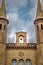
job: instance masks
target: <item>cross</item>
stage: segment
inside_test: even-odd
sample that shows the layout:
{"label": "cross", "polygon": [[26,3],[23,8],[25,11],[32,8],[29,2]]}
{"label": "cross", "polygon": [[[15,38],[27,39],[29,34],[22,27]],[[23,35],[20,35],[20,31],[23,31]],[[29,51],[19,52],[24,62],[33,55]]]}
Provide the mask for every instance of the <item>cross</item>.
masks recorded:
{"label": "cross", "polygon": [[20,31],[22,31],[22,28],[20,28]]}

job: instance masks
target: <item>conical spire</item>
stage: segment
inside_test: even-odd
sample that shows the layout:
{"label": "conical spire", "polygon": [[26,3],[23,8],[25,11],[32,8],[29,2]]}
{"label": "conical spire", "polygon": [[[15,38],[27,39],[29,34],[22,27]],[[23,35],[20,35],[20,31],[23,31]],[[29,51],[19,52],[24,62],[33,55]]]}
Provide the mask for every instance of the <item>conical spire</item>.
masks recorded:
{"label": "conical spire", "polygon": [[2,0],[2,2],[0,10],[0,17],[2,17],[6,18],[6,13],[5,4],[5,0]]}
{"label": "conical spire", "polygon": [[42,15],[42,8],[40,0],[38,0],[37,9],[36,17],[41,17]]}

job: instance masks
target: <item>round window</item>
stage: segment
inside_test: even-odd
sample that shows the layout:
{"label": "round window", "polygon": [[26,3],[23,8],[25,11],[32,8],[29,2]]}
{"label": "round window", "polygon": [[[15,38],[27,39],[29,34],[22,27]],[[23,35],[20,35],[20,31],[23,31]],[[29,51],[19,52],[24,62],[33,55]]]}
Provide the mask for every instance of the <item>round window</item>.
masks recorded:
{"label": "round window", "polygon": [[19,41],[19,43],[23,43],[23,36],[20,36]]}

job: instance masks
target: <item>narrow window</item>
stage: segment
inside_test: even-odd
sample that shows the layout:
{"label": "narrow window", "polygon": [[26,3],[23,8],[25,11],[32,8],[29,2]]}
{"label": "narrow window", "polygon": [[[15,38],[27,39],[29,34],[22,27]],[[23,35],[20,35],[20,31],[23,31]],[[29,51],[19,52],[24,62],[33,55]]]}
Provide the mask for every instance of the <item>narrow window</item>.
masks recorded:
{"label": "narrow window", "polygon": [[16,59],[12,60],[12,65],[16,65],[16,60],[14,60]]}
{"label": "narrow window", "polygon": [[6,25],[4,25],[4,31],[6,29]]}
{"label": "narrow window", "polygon": [[19,39],[19,43],[23,43],[23,36],[20,36]]}
{"label": "narrow window", "polygon": [[26,65],[31,65],[31,61],[29,59],[27,60],[26,61]]}
{"label": "narrow window", "polygon": [[43,25],[41,23],[41,29],[43,29]]}
{"label": "narrow window", "polygon": [[22,59],[20,60],[18,65],[24,65],[24,61]]}
{"label": "narrow window", "polygon": [[0,24],[0,29],[2,29],[2,24]]}
{"label": "narrow window", "polygon": [[37,30],[39,30],[39,26],[37,24]]}

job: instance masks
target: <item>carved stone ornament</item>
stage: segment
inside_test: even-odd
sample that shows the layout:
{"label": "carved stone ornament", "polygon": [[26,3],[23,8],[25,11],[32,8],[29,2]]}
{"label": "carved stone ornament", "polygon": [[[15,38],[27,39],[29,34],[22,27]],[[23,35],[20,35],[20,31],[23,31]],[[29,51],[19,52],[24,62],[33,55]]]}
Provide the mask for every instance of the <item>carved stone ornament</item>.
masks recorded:
{"label": "carved stone ornament", "polygon": [[22,56],[20,57],[24,56],[24,53],[23,52],[19,52],[19,56]]}

